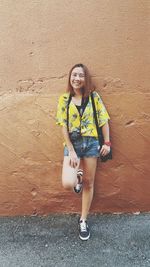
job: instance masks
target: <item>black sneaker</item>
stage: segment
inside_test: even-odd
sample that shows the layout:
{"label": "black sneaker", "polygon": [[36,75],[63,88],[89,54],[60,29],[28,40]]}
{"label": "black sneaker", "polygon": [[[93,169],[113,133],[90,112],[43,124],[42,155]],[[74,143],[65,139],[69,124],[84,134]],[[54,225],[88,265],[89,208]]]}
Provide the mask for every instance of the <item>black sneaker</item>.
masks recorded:
{"label": "black sneaker", "polygon": [[79,220],[79,236],[81,240],[88,240],[90,237],[90,233],[89,228],[87,224],[87,221],[85,220]]}
{"label": "black sneaker", "polygon": [[79,169],[77,173],[77,176],[78,182],[74,188],[74,192],[76,193],[80,193],[82,190],[82,182],[83,170]]}

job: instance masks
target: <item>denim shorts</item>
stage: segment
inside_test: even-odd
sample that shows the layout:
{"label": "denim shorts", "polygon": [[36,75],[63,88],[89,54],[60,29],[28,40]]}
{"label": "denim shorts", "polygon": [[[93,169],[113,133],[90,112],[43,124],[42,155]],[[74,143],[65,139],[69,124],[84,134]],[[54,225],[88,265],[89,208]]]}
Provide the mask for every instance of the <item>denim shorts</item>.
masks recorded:
{"label": "denim shorts", "polygon": [[[70,138],[76,153],[79,158],[90,157],[99,157],[100,155],[100,148],[98,139],[95,137],[81,136],[76,139],[75,140],[71,138]],[[68,156],[69,154],[67,146],[65,144],[64,151],[64,156]]]}

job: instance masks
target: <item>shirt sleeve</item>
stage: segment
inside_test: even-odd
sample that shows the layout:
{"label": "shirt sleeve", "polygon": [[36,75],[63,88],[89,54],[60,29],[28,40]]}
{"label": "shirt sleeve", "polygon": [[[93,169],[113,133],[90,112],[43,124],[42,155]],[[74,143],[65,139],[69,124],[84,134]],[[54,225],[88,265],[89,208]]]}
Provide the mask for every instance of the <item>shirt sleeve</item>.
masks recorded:
{"label": "shirt sleeve", "polygon": [[67,107],[68,99],[67,95],[64,95],[60,96],[58,103],[57,109],[56,120],[56,124],[62,126],[66,126],[67,128]]}
{"label": "shirt sleeve", "polygon": [[103,126],[106,122],[107,123],[110,118],[110,117],[101,98],[97,92],[94,93],[95,97],[95,101],[97,114],[98,119],[99,127]]}

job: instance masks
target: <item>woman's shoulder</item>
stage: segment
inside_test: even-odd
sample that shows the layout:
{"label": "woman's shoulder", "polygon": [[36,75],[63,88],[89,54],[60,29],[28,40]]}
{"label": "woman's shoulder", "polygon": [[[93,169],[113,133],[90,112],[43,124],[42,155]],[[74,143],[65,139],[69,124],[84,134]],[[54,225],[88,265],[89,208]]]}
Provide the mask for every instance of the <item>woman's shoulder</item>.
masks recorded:
{"label": "woman's shoulder", "polygon": [[92,90],[92,94],[94,98],[101,98],[98,92],[94,90],[93,92]]}
{"label": "woman's shoulder", "polygon": [[70,94],[67,92],[65,94],[64,92],[61,96],[60,94],[59,100],[64,102],[68,101],[69,97]]}

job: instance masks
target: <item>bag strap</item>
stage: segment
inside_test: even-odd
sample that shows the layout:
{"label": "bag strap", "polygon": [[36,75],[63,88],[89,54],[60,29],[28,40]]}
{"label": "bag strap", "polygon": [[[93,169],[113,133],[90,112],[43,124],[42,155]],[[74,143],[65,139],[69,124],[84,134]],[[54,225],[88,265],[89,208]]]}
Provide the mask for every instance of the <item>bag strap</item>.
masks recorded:
{"label": "bag strap", "polygon": [[97,130],[98,138],[100,146],[101,146],[102,139],[102,135],[100,133],[101,128],[100,128],[98,124],[98,120],[96,110],[94,98],[93,93],[92,91],[91,96],[92,104],[94,116],[96,128]]}
{"label": "bag strap", "polygon": [[[80,115],[80,121],[81,119],[81,118],[83,114],[85,108],[88,102],[88,100],[87,98],[86,102],[82,96],[81,107],[81,109],[79,113]],[[69,133],[69,107],[72,97],[70,93],[68,100],[67,107],[67,129]]]}
{"label": "bag strap", "polygon": [[[102,131],[102,127],[99,127],[98,123],[98,119],[97,117],[95,103],[93,93],[91,93],[91,97],[93,110],[95,122],[98,136],[98,138],[100,146],[101,148],[101,144],[102,145],[104,141]],[[100,156],[101,160],[101,162],[106,162],[107,160],[111,160],[112,158],[112,150],[110,147],[110,152],[105,156]]]}
{"label": "bag strap", "polygon": [[68,100],[67,107],[67,129],[69,133],[69,107],[72,97],[70,93]]}

